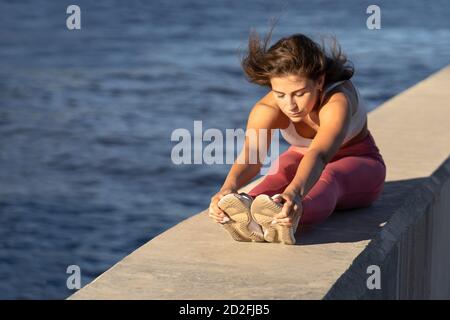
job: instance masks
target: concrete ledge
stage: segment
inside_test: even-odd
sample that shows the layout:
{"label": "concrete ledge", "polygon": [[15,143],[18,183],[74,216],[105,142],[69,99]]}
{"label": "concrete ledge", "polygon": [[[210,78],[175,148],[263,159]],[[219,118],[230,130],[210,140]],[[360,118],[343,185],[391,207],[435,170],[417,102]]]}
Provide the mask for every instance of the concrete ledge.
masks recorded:
{"label": "concrete ledge", "polygon": [[[73,295],[68,299],[303,299],[450,298],[450,278],[447,271],[450,267],[450,202],[450,132],[449,128],[450,70],[449,66],[388,101],[369,114],[369,127],[387,164],[386,184],[381,198],[368,208],[335,212],[325,223],[303,230],[297,236],[297,246],[263,243],[243,243],[233,241],[221,227],[211,222],[207,215],[206,210],[182,222],[151,240]],[[381,269],[381,290],[368,290],[366,285],[368,265],[378,265]],[[247,191],[256,181],[242,190]]]}
{"label": "concrete ledge", "polygon": [[[450,214],[450,156],[432,175],[415,188],[385,226],[354,261],[350,267],[337,281],[324,298],[328,299],[450,299],[450,244],[449,240]],[[366,283],[368,277],[367,270],[368,265],[376,265],[380,267],[381,273],[381,290],[368,290]]]}

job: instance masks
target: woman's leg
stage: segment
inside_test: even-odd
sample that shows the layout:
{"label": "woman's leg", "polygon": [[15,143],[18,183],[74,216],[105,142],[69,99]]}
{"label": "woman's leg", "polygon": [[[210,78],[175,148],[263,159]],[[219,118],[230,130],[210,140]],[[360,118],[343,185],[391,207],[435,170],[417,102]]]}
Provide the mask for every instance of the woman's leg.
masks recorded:
{"label": "woman's leg", "polygon": [[298,167],[302,158],[303,158],[303,154],[298,152],[299,151],[294,151],[291,146],[288,150],[281,154],[274,164],[271,167],[268,173],[264,179],[250,191],[247,193],[254,198],[260,194],[264,194],[272,196],[278,193],[282,193],[289,184],[293,179],[296,173]]}
{"label": "woman's leg", "polygon": [[[341,210],[368,206],[378,198],[382,191],[386,174],[386,167],[371,135],[369,135],[362,143],[340,150],[337,154],[325,167],[319,179],[303,200],[303,214],[300,222],[304,224],[311,224],[321,222],[331,215],[334,210]],[[264,180],[247,193],[254,198],[260,194],[266,194],[272,196],[278,193],[282,193],[294,177],[303,155],[291,147],[279,157]]]}
{"label": "woman's leg", "polygon": [[319,179],[303,200],[303,213],[300,223],[305,224],[313,224],[323,221],[330,216],[335,209],[346,209],[362,207],[367,207],[378,198],[382,191],[386,174],[386,169],[383,163],[376,159],[365,156],[347,156],[333,162],[328,163],[322,173]]}

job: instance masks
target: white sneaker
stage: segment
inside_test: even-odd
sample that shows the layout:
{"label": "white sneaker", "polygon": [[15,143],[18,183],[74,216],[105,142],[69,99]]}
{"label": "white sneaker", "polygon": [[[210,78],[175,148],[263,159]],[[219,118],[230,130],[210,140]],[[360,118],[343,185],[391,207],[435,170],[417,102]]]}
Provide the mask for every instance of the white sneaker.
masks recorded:
{"label": "white sneaker", "polygon": [[274,216],[281,212],[283,204],[272,201],[278,195],[274,195],[271,199],[269,195],[261,194],[256,197],[252,203],[251,208],[251,214],[253,218],[258,224],[262,226],[264,239],[269,242],[280,242],[291,245],[296,243],[295,234],[301,216],[298,213],[294,218],[293,225],[289,227],[272,223]]}
{"label": "white sneaker", "polygon": [[234,240],[239,241],[245,241],[264,242],[264,239],[261,227],[254,221],[250,212],[252,201],[251,197],[243,193],[237,194],[236,192],[225,196],[218,202],[218,206],[231,218],[222,222],[223,228],[228,231]]}

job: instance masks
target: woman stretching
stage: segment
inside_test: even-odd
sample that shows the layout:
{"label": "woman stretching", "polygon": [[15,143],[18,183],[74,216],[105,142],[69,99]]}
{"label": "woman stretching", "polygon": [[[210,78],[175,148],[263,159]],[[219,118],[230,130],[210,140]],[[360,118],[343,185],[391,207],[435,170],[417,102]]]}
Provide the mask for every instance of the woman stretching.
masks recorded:
{"label": "woman stretching", "polygon": [[254,130],[259,137],[259,130],[265,129],[267,142],[262,154],[267,154],[273,131],[278,128],[290,147],[278,157],[263,180],[246,194],[237,191],[259,173],[262,166],[261,158],[255,164],[248,161],[250,153],[260,154],[260,138],[253,144],[247,136],[240,157],[244,157],[245,161],[235,161],[220,191],[211,198],[209,216],[222,226],[237,241],[261,241],[295,244],[295,234],[300,224],[312,224],[324,221],[336,210],[366,207],[371,205],[380,195],[383,189],[386,173],[385,163],[367,126],[367,113],[361,96],[350,80],[354,72],[336,41],[330,53],[302,33],[283,38],[267,49],[271,30],[262,44],[256,34],[250,33],[248,52],[242,60],[243,69],[250,82],[269,87],[271,91],[255,104],[248,117],[247,131]]}

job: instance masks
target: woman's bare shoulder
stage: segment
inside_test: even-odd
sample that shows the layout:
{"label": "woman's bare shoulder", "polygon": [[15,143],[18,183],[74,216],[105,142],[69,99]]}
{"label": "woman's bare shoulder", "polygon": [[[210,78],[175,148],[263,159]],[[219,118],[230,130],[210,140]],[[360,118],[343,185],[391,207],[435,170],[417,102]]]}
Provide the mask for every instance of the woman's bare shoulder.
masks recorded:
{"label": "woman's bare shoulder", "polygon": [[341,100],[345,100],[349,106],[353,115],[357,107],[358,102],[357,97],[355,86],[353,84],[350,80],[346,80],[345,82],[336,87],[329,91],[327,95],[323,101],[321,108],[319,110],[318,114],[320,114],[320,111],[327,109],[327,106],[332,105],[337,101]]}
{"label": "woman's bare shoulder", "polygon": [[259,100],[256,104],[260,104],[272,107],[278,109],[280,109],[279,108],[273,95],[272,91],[269,91],[266,95]]}
{"label": "woman's bare shoulder", "polygon": [[264,128],[271,129],[282,128],[284,124],[285,120],[285,115],[281,111],[275,101],[271,92],[268,93],[254,105],[249,115],[248,122],[248,127],[257,128]]}

